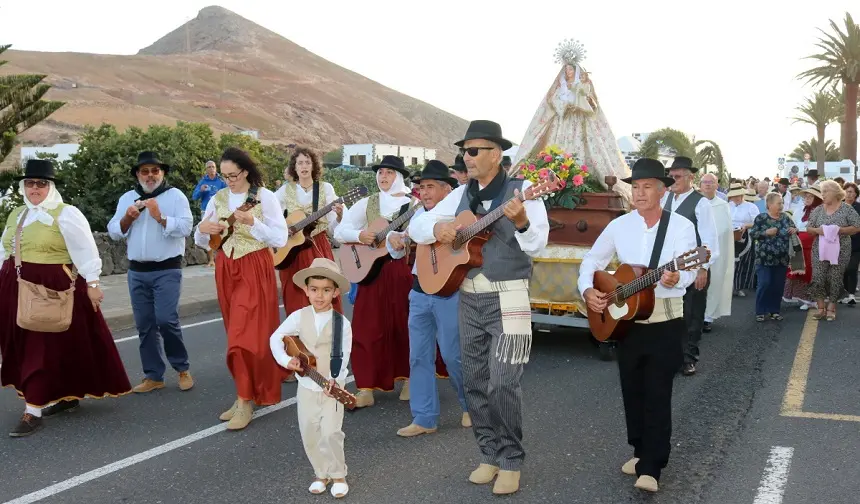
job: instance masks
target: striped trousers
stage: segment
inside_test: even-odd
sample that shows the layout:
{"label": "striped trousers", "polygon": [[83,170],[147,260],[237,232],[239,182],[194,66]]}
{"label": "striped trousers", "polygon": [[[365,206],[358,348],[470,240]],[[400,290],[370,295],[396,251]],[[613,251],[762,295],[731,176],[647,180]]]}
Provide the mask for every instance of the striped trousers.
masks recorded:
{"label": "striped trousers", "polygon": [[466,403],[473,423],[473,429],[482,457],[482,462],[509,471],[519,470],[525,457],[522,441],[522,392],[520,383],[524,365],[501,362],[496,356],[496,349],[503,334],[499,294],[495,292],[481,293],[471,293],[460,290],[459,322],[462,369]]}

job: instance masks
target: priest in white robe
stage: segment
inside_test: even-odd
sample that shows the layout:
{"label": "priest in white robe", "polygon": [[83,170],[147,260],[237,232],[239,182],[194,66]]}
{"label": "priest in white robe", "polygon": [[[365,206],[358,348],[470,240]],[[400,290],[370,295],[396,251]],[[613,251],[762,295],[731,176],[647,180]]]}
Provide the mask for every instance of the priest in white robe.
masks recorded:
{"label": "priest in white robe", "polygon": [[[732,254],[722,253],[711,267],[711,284],[708,290],[703,332],[710,332],[713,321],[721,316],[729,316],[731,312],[732,293],[734,272],[734,262]],[[700,189],[705,198],[710,202],[716,227],[718,243],[721,251],[732,251],[734,247],[731,213],[728,203],[717,195],[718,182],[715,174],[705,174],[700,181]]]}

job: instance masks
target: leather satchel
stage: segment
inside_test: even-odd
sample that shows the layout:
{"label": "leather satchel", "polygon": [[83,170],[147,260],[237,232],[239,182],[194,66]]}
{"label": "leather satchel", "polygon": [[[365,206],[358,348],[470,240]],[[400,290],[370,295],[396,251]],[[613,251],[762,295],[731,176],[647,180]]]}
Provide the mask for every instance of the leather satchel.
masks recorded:
{"label": "leather satchel", "polygon": [[74,300],[75,282],[77,278],[77,272],[75,268],[70,272],[67,267],[63,265],[64,270],[71,280],[69,289],[62,291],[57,291],[35,283],[24,280],[21,276],[21,243],[23,226],[29,209],[25,209],[17,227],[15,239],[15,263],[18,285],[17,325],[23,329],[39,332],[58,333],[67,331],[71,324]]}

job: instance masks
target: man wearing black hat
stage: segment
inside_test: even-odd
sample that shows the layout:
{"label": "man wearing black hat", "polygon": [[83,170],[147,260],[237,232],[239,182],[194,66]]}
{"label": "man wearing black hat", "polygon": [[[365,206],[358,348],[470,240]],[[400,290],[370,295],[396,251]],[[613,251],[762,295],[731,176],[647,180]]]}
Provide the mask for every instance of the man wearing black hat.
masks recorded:
{"label": "man wearing black hat", "polygon": [[509,172],[512,165],[512,161],[510,156],[505,155],[502,159],[501,165],[502,169],[506,172]]}
{"label": "man wearing black hat", "polygon": [[[633,323],[618,346],[618,362],[626,421],[628,442],[634,449],[634,457],[622,466],[622,473],[638,476],[634,487],[656,493],[662,469],[667,465],[671,448],[671,400],[674,376],[683,361],[682,339],[686,333],[686,325],[683,318],[686,289],[697,279],[694,271],[665,271],[654,289],[655,307],[650,319]],[[594,273],[607,267],[615,255],[621,263],[649,265],[652,270],[695,248],[697,243],[694,226],[686,217],[663,210],[660,200],[675,180],[666,176],[662,162],[642,157],[632,167],[632,176],[623,181],[632,184],[634,210],[611,221],[582,260],[578,277],[578,289],[592,311],[602,312],[607,305],[606,294],[596,290],[593,285]]]}
{"label": "man wearing black hat", "polygon": [[[460,342],[457,318],[451,315],[458,311],[459,293],[446,297],[430,295],[423,292],[417,279],[417,265],[412,270],[414,281],[409,296],[410,399],[410,406],[413,417],[412,424],[397,431],[400,437],[412,437],[436,432],[440,413],[440,408],[436,382],[436,352],[437,342],[451,382],[462,408],[461,426],[472,427],[465,400],[460,362]],[[417,210],[413,218],[433,208],[458,185],[457,181],[448,175],[448,167],[440,161],[433,160],[428,162],[416,181],[423,207]],[[393,231],[388,234],[386,245],[392,258],[398,259],[406,255],[408,234]]]}
{"label": "man wearing black hat", "polygon": [[693,223],[696,233],[697,244],[706,246],[710,250],[711,256],[709,263],[699,270],[694,284],[688,288],[684,303],[684,316],[687,326],[687,334],[682,343],[684,350],[684,363],[681,370],[686,377],[696,373],[696,365],[699,359],[699,344],[703,330],[707,301],[707,292],[710,282],[710,266],[714,264],[720,253],[717,229],[711,205],[707,198],[693,189],[693,174],[698,171],[689,157],[677,156],[668,170],[669,177],[673,179],[673,183],[666,193],[663,205],[666,210],[682,215]]}
{"label": "man wearing black hat", "polygon": [[191,234],[193,221],[187,197],[178,189],[171,187],[164,178],[171,168],[154,152],[146,151],[139,154],[137,163],[131,168],[131,175],[137,179],[136,189],[126,192],[119,200],[116,212],[107,227],[110,237],[115,241],[126,240],[129,263],[128,282],[134,317],[140,340],[140,355],[145,378],[132,390],[137,393],[144,393],[163,388],[165,365],[161,355],[159,336],[164,340],[164,350],[170,364],[179,374],[179,388],[184,391],[192,388],[194,383],[189,370],[188,355],[183,340],[178,311],[182,280],[181,262],[185,252],[185,238]]}
{"label": "man wearing black hat", "polygon": [[455,159],[454,165],[449,167],[455,172],[454,176],[456,179],[459,185],[465,185],[469,182],[469,177],[466,165],[463,161],[463,155],[457,155]]}
{"label": "man wearing black hat", "polygon": [[455,143],[463,155],[470,179],[469,184],[457,188],[433,209],[412,220],[408,229],[409,235],[417,244],[450,244],[457,236],[458,229],[452,221],[456,215],[468,210],[480,217],[501,206],[507,218],[499,219],[488,228],[493,232],[482,248],[483,265],[470,271],[460,288],[459,323],[465,396],[482,458],[480,466],[470,474],[469,480],[476,484],[489,484],[495,477],[494,494],[511,494],[519,490],[520,471],[525,455],[522,443],[522,393],[520,385],[524,364],[528,362],[531,338],[531,323],[528,284],[532,270],[532,259],[547,245],[549,229],[545,205],[539,200],[521,201],[514,197],[531,185],[525,181],[509,177],[501,168],[502,154],[513,145],[502,136],[501,127],[492,121],[478,120],[471,123],[463,140]]}

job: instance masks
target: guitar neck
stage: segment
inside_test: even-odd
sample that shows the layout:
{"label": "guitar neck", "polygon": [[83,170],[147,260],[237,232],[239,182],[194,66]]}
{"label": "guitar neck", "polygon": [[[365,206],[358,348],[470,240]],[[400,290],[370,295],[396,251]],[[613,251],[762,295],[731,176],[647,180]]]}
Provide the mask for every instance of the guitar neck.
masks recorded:
{"label": "guitar neck", "polygon": [[384,242],[389,232],[399,228],[411,218],[418,209],[420,205],[415,205],[403,214],[395,219],[384,229],[375,235],[375,244],[377,245]]}
{"label": "guitar neck", "polygon": [[504,209],[508,202],[518,198],[521,202],[526,200],[522,192],[516,196],[512,197],[484,216],[474,223],[457,232],[457,236],[453,244],[453,248],[459,248],[464,244],[498,220],[504,215]]}
{"label": "guitar neck", "polygon": [[310,378],[318,385],[324,389],[327,385],[329,380],[324,377],[315,369],[309,367],[305,372],[305,376]]}
{"label": "guitar neck", "polygon": [[655,269],[650,271],[630,282],[621,286],[620,291],[622,299],[627,299],[647,288],[657,283],[660,279],[665,271],[673,272],[677,270],[675,258],[671,261]]}
{"label": "guitar neck", "polygon": [[322,208],[304,218],[293,226],[291,226],[295,232],[301,231],[306,227],[328,214],[336,204],[343,203],[345,198],[340,197]]}

